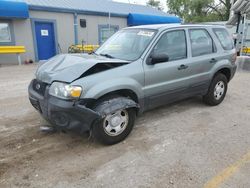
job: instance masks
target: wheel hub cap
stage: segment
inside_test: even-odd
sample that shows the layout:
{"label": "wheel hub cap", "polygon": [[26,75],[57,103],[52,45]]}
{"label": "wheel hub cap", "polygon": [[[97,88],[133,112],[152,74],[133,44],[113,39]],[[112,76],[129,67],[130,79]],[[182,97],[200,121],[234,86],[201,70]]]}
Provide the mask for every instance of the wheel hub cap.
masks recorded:
{"label": "wheel hub cap", "polygon": [[216,100],[218,100],[223,96],[225,89],[225,85],[223,81],[221,81],[217,83],[214,89],[214,96]]}
{"label": "wheel hub cap", "polygon": [[128,118],[129,118],[127,110],[119,110],[114,113],[110,114],[105,117],[103,122],[103,126],[105,133],[111,136],[117,136],[123,132],[126,128],[128,124]]}
{"label": "wheel hub cap", "polygon": [[119,126],[122,122],[122,118],[118,117],[120,116],[114,116],[116,117],[111,117],[111,119],[110,123],[112,127],[114,127]]}

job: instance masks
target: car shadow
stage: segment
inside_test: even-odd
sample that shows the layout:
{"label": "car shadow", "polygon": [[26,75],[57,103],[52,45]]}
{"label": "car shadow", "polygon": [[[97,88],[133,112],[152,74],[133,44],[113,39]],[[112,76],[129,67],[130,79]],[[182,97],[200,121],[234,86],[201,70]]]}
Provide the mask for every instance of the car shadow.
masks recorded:
{"label": "car shadow", "polygon": [[[152,110],[147,111],[143,114],[139,115],[135,123],[135,129],[144,127],[145,125],[144,119],[148,117],[150,117],[150,121],[161,118],[163,114],[165,118],[172,115],[170,114],[177,113],[181,113],[187,111],[191,108],[205,108],[207,107],[202,101],[201,97],[192,97],[187,99],[161,106]],[[64,143],[67,144],[71,147],[75,147],[76,142],[77,142],[82,145],[82,146],[87,145],[87,147],[94,147],[99,148],[105,146],[98,142],[91,136],[91,132],[82,132],[80,127],[75,129],[67,131],[60,131],[53,134],[61,134],[69,137],[67,140],[71,143]],[[45,134],[51,134],[49,133],[42,133]],[[141,130],[137,130],[135,131],[139,131]],[[150,122],[146,122],[149,123],[150,125]]]}

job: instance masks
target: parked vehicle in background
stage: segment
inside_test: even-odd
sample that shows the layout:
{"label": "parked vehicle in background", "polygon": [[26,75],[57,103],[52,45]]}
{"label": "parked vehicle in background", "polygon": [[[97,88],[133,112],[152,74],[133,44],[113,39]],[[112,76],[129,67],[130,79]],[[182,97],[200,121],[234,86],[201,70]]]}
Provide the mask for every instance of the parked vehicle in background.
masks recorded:
{"label": "parked vehicle in background", "polygon": [[72,129],[80,126],[83,131],[90,131],[95,138],[105,144],[115,144],[125,139],[132,130],[137,115],[147,110],[189,97],[198,95],[202,96],[205,103],[212,106],[220,104],[226,95],[228,83],[234,76],[236,69],[236,52],[231,38],[224,26],[194,25],[174,25],[151,25],[126,28],[116,33],[94,53],[90,55],[82,54],[74,54],[58,55],[39,67],[36,73],[36,78],[31,81],[29,88],[29,98],[32,105],[54,126],[61,129]]}

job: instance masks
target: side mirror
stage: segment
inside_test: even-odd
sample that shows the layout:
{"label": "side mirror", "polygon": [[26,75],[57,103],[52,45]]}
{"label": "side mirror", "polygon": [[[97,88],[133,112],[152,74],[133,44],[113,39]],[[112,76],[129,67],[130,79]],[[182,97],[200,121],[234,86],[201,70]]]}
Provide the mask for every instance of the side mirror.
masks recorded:
{"label": "side mirror", "polygon": [[163,53],[152,53],[149,57],[147,61],[147,64],[152,65],[160,63],[168,62],[169,60],[169,56],[167,54]]}

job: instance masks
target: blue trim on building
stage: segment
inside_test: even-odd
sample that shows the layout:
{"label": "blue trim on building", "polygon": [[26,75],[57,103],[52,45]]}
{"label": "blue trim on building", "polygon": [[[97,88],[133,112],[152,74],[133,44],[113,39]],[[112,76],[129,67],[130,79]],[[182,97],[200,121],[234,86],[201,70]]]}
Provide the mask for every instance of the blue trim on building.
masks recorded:
{"label": "blue trim on building", "polygon": [[0,23],[7,23],[9,26],[11,38],[11,41],[9,42],[0,42],[0,46],[7,46],[14,45],[16,44],[15,40],[14,29],[13,24],[11,20],[1,19],[0,18]]}
{"label": "blue trim on building", "polygon": [[[101,42],[101,29],[104,28],[109,28],[109,24],[102,24],[98,25],[98,41],[99,45],[103,44]],[[117,32],[119,29],[119,25],[110,25],[110,28],[115,28]]]}
{"label": "blue trim on building", "polygon": [[[109,13],[107,12],[98,12],[94,11],[80,10],[73,9],[61,8],[51,7],[41,6],[29,5],[29,9],[32,10],[46,11],[50,12],[54,12],[69,13],[74,13],[88,15],[105,16],[109,16]],[[123,14],[111,13],[110,16],[113,17],[120,17],[125,18],[129,15],[127,14]]]}
{"label": "blue trim on building", "polygon": [[11,1],[5,1],[1,0],[0,3],[0,17],[3,18],[17,18],[24,19],[29,18],[29,13],[28,6],[25,2]]}
{"label": "blue trim on building", "polygon": [[58,54],[58,45],[57,28],[57,24],[56,20],[52,19],[44,19],[34,18],[29,19],[31,20],[32,33],[33,37],[33,42],[35,54],[35,60],[36,62],[39,61],[38,54],[37,43],[36,34],[35,27],[35,23],[37,22],[52,23],[53,25],[54,32],[55,38],[55,44],[56,50],[56,54]]}
{"label": "blue trim on building", "polygon": [[79,44],[78,43],[78,17],[77,13],[74,13],[74,33],[75,45]]}
{"label": "blue trim on building", "polygon": [[131,12],[128,16],[128,18],[127,22],[128,26],[146,25],[151,24],[158,24],[175,23],[181,23],[181,19],[179,17],[173,16],[158,16],[154,15],[140,14],[131,14]]}

